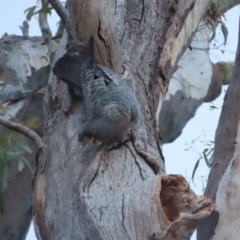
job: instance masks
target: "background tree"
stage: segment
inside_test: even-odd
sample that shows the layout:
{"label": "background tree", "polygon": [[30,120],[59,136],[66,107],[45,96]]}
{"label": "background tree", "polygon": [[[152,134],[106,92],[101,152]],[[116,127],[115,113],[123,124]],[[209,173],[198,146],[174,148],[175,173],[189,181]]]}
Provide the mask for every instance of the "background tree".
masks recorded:
{"label": "background tree", "polygon": [[[215,136],[215,144],[212,167],[210,172],[205,194],[216,201],[218,212],[214,211],[199,229],[199,239],[217,239],[221,238],[238,239],[238,231],[235,227],[239,219],[235,214],[238,208],[239,191],[237,182],[239,178],[239,129],[240,113],[239,115],[240,99],[239,95],[240,87],[239,79],[240,80],[239,66],[240,58],[240,36],[239,40],[234,68],[230,78],[228,91],[227,91],[223,107]],[[239,37],[240,35],[240,29],[239,31]]]}
{"label": "background tree", "polygon": [[[142,105],[142,116],[141,129],[139,136],[144,145],[144,149],[148,154],[142,155],[137,146],[131,141],[120,148],[109,152],[103,151],[97,152],[95,148],[83,147],[77,142],[77,134],[81,129],[82,102],[78,102],[72,114],[68,116],[64,115],[64,109],[69,105],[69,96],[66,86],[50,76],[48,84],[43,86],[45,97],[44,135],[46,148],[40,153],[37,172],[35,177],[34,206],[34,217],[43,239],[75,238],[80,239],[114,239],[116,235],[120,238],[139,239],[146,239],[151,237],[157,239],[187,239],[199,220],[210,213],[212,209],[211,203],[206,199],[199,205],[199,200],[188,188],[184,179],[178,176],[156,176],[143,159],[150,156],[158,160],[161,167],[161,173],[165,173],[159,149],[159,136],[157,130],[158,116],[168,83],[178,59],[183,52],[208,4],[196,0],[195,5],[190,1],[184,4],[172,2],[159,4],[155,2],[149,3],[129,1],[123,4],[119,2],[102,1],[100,5],[95,1],[70,1],[69,6],[72,23],[68,23],[64,9],[60,8],[63,21],[68,28],[68,32],[72,31],[82,45],[85,45],[89,35],[93,35],[96,43],[95,49],[96,63],[102,63],[112,68],[120,74],[124,73]],[[51,52],[55,51],[48,31],[43,18],[42,27],[44,38]],[[58,49],[57,56],[61,55],[65,48],[64,38]],[[191,22],[191,28],[186,27]],[[57,4],[55,8],[61,6]]]}

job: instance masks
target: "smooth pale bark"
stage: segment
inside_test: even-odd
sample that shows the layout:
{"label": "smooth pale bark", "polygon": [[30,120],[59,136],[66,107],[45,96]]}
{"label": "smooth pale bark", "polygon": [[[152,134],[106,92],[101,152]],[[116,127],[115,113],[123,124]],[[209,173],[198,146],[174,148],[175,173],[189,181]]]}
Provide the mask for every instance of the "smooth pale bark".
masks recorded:
{"label": "smooth pale bark", "polygon": [[159,117],[159,125],[163,144],[174,141],[181,133],[186,123],[194,116],[197,109],[207,98],[208,92],[212,92],[212,98],[217,97],[221,91],[221,83],[217,81],[220,79],[214,73],[213,68],[208,51],[210,43],[209,40],[212,30],[202,21],[201,21],[195,34],[191,42],[191,48],[187,48],[177,64],[177,69],[171,78],[167,93]]}
{"label": "smooth pale bark", "polygon": [[[177,65],[177,70],[172,77],[169,85],[167,94],[160,113],[159,125],[163,144],[174,141],[181,133],[187,122],[194,117],[196,111],[201,104],[206,101],[212,101],[219,96],[221,92],[222,84],[226,84],[229,79],[229,75],[233,64],[221,63],[215,65],[211,63],[209,53],[213,32],[213,25],[218,25],[218,17],[220,16],[226,11],[240,2],[238,1],[220,1],[218,0],[211,4],[210,9],[207,13],[204,20],[201,21],[195,34],[190,44],[190,48],[186,49]],[[208,19],[208,24],[206,24],[206,19]]]}
{"label": "smooth pale bark", "polygon": [[[213,208],[213,204],[206,198],[198,198],[190,189],[184,178],[177,176],[165,176],[155,175],[153,171],[146,163],[141,155],[137,153],[131,140],[117,149],[109,151],[103,149],[98,151],[96,146],[82,145],[78,142],[77,135],[83,127],[83,104],[80,100],[75,103],[71,115],[64,115],[64,110],[69,104],[69,96],[66,86],[62,83],[57,84],[53,76],[49,81],[48,102],[46,108],[45,137],[46,147],[40,156],[38,170],[35,179],[33,201],[35,225],[40,239],[52,239],[139,239],[188,239],[198,221],[209,214]],[[158,115],[169,79],[174,71],[175,65],[196,28],[199,21],[210,1],[189,1],[174,3],[163,1],[118,1],[76,0],[69,3],[70,17],[73,21],[73,28],[79,41],[80,45],[85,45],[89,36],[93,34],[95,41],[95,62],[107,65],[119,73],[128,76],[128,83],[132,88],[141,104],[142,118],[138,136],[143,143],[144,151],[156,159],[161,167],[161,174],[165,172],[159,148],[159,136],[157,130]],[[65,50],[60,47],[58,55]]]}
{"label": "smooth pale bark", "polygon": [[240,169],[240,123],[239,123],[237,132],[235,149],[233,158],[230,162],[228,167],[221,180],[219,186],[216,196],[216,201],[217,209],[219,212],[219,218],[218,223],[215,230],[215,233],[212,239],[215,240],[222,238],[234,240],[239,240],[239,216],[240,206],[239,208],[240,190],[239,184],[240,178],[240,173],[239,175]]}

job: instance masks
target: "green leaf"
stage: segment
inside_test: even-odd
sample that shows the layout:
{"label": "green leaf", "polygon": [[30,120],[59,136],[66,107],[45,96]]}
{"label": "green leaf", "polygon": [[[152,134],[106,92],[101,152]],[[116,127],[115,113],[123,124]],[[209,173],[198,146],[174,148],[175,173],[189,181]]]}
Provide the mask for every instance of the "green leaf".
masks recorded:
{"label": "green leaf", "polygon": [[222,22],[221,25],[221,30],[224,37],[224,44],[225,46],[227,41],[228,35],[228,30],[225,24],[225,23]]}
{"label": "green leaf", "polygon": [[[210,148],[212,149],[206,149],[208,150],[203,152],[203,157],[207,166],[210,167],[211,167],[211,163],[212,163],[211,159],[212,153],[214,149],[215,148]],[[210,154],[210,158],[209,156]]]}
{"label": "green leaf", "polygon": [[23,170],[24,166],[23,160],[22,162],[20,158],[18,161],[18,171],[21,172]]}
{"label": "green leaf", "polygon": [[3,135],[0,137],[0,144],[2,147],[6,147],[8,144],[8,139],[6,135],[7,134]]}
{"label": "green leaf", "polygon": [[6,152],[10,157],[14,157],[18,155],[18,152],[16,148],[13,147],[6,151]]}
{"label": "green leaf", "polygon": [[23,152],[26,152],[30,154],[32,153],[32,151],[30,147],[26,144],[25,144],[21,146],[23,147],[21,148],[25,151]]}
{"label": "green leaf", "polygon": [[194,179],[196,171],[199,165],[200,161],[200,159],[198,159],[195,164],[192,174],[192,181]]}
{"label": "green leaf", "polygon": [[209,40],[210,43],[214,38],[215,40],[216,33],[216,29],[217,25],[210,24],[210,26],[212,30],[212,34]]}
{"label": "green leaf", "polygon": [[57,40],[62,38],[63,34],[63,32],[62,32],[60,33],[59,33],[50,39],[54,40]]}
{"label": "green leaf", "polygon": [[49,64],[47,65],[46,65],[42,67],[38,70],[36,74],[37,74],[36,77],[37,75],[37,79],[41,79],[44,75],[48,75],[49,74],[51,70],[51,66]]}
{"label": "green leaf", "polygon": [[34,171],[31,165],[27,159],[23,157],[20,157],[21,161],[26,165],[27,165],[29,169],[33,174],[34,172]]}
{"label": "green leaf", "polygon": [[47,64],[48,65],[44,65],[46,66],[50,65],[49,60],[50,59],[46,56],[41,56],[41,59],[45,60]]}
{"label": "green leaf", "polygon": [[30,128],[35,128],[40,125],[40,122],[38,118],[36,117],[32,117],[28,119],[24,125]]}
{"label": "green leaf", "polygon": [[3,214],[4,212],[4,203],[2,194],[0,191],[0,213]]}
{"label": "green leaf", "polygon": [[50,6],[46,6],[44,7],[43,7],[39,10],[35,12],[35,14],[42,13],[46,13],[51,15],[51,11],[54,9]]}
{"label": "green leaf", "polygon": [[24,13],[25,15],[26,13],[26,18],[29,22],[31,19],[35,14],[34,12],[36,8],[36,4],[35,6],[30,7],[25,10]]}
{"label": "green leaf", "polygon": [[203,151],[203,157],[207,165],[208,165],[208,160],[207,155],[205,151]]}
{"label": "green leaf", "polygon": [[5,189],[7,188],[8,176],[9,172],[9,168],[8,163],[6,163],[3,165],[2,178],[2,188]]}

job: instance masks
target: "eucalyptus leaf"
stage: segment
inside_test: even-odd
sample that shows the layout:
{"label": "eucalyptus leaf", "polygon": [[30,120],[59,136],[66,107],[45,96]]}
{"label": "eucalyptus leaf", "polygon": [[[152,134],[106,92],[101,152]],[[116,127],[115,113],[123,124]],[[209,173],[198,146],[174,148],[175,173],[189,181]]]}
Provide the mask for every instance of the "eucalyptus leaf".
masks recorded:
{"label": "eucalyptus leaf", "polygon": [[34,171],[31,165],[27,159],[23,157],[20,157],[21,161],[26,165],[27,165],[27,166],[32,173],[34,173]]}
{"label": "eucalyptus leaf", "polygon": [[192,174],[192,181],[194,178],[195,174],[200,162],[200,159],[198,159],[195,164]]}
{"label": "eucalyptus leaf", "polygon": [[26,18],[29,22],[31,19],[35,14],[34,12],[36,8],[36,6],[31,6],[33,7],[30,7],[23,12],[26,13]]}
{"label": "eucalyptus leaf", "polygon": [[2,170],[2,188],[5,189],[7,188],[8,179],[9,171],[9,167],[8,163],[5,163]]}
{"label": "eucalyptus leaf", "polygon": [[4,212],[4,203],[2,194],[0,191],[0,213],[3,214]]}
{"label": "eucalyptus leaf", "polygon": [[228,32],[229,33],[226,25],[224,25],[226,24],[222,22],[221,25],[221,30],[224,37],[224,45],[226,45],[227,40],[228,36]]}
{"label": "eucalyptus leaf", "polygon": [[20,158],[18,161],[18,171],[21,172],[23,170],[24,166],[23,160],[22,162]]}
{"label": "eucalyptus leaf", "polygon": [[23,147],[21,148],[25,151],[23,152],[26,152],[30,154],[32,153],[32,151],[30,147],[26,144],[25,144],[21,146]]}

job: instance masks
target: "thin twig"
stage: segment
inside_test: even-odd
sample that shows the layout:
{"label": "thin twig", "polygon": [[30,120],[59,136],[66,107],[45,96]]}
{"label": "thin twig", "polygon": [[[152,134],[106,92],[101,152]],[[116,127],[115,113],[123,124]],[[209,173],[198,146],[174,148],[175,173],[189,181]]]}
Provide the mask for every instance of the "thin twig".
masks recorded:
{"label": "thin twig", "polygon": [[[42,34],[43,37],[45,41],[48,46],[50,53],[55,53],[56,51],[56,46],[52,40],[52,33],[49,24],[48,25],[47,13],[43,11],[42,10],[39,14],[39,24]],[[42,8],[44,8],[48,7],[49,4],[47,0],[41,0],[42,6]]]}
{"label": "thin twig", "polygon": [[12,122],[12,121],[4,119],[5,118],[0,117],[0,123],[9,129],[13,130],[22,134],[31,139],[37,146],[40,151],[44,146],[44,143],[41,137],[35,132],[29,128],[20,124]]}

